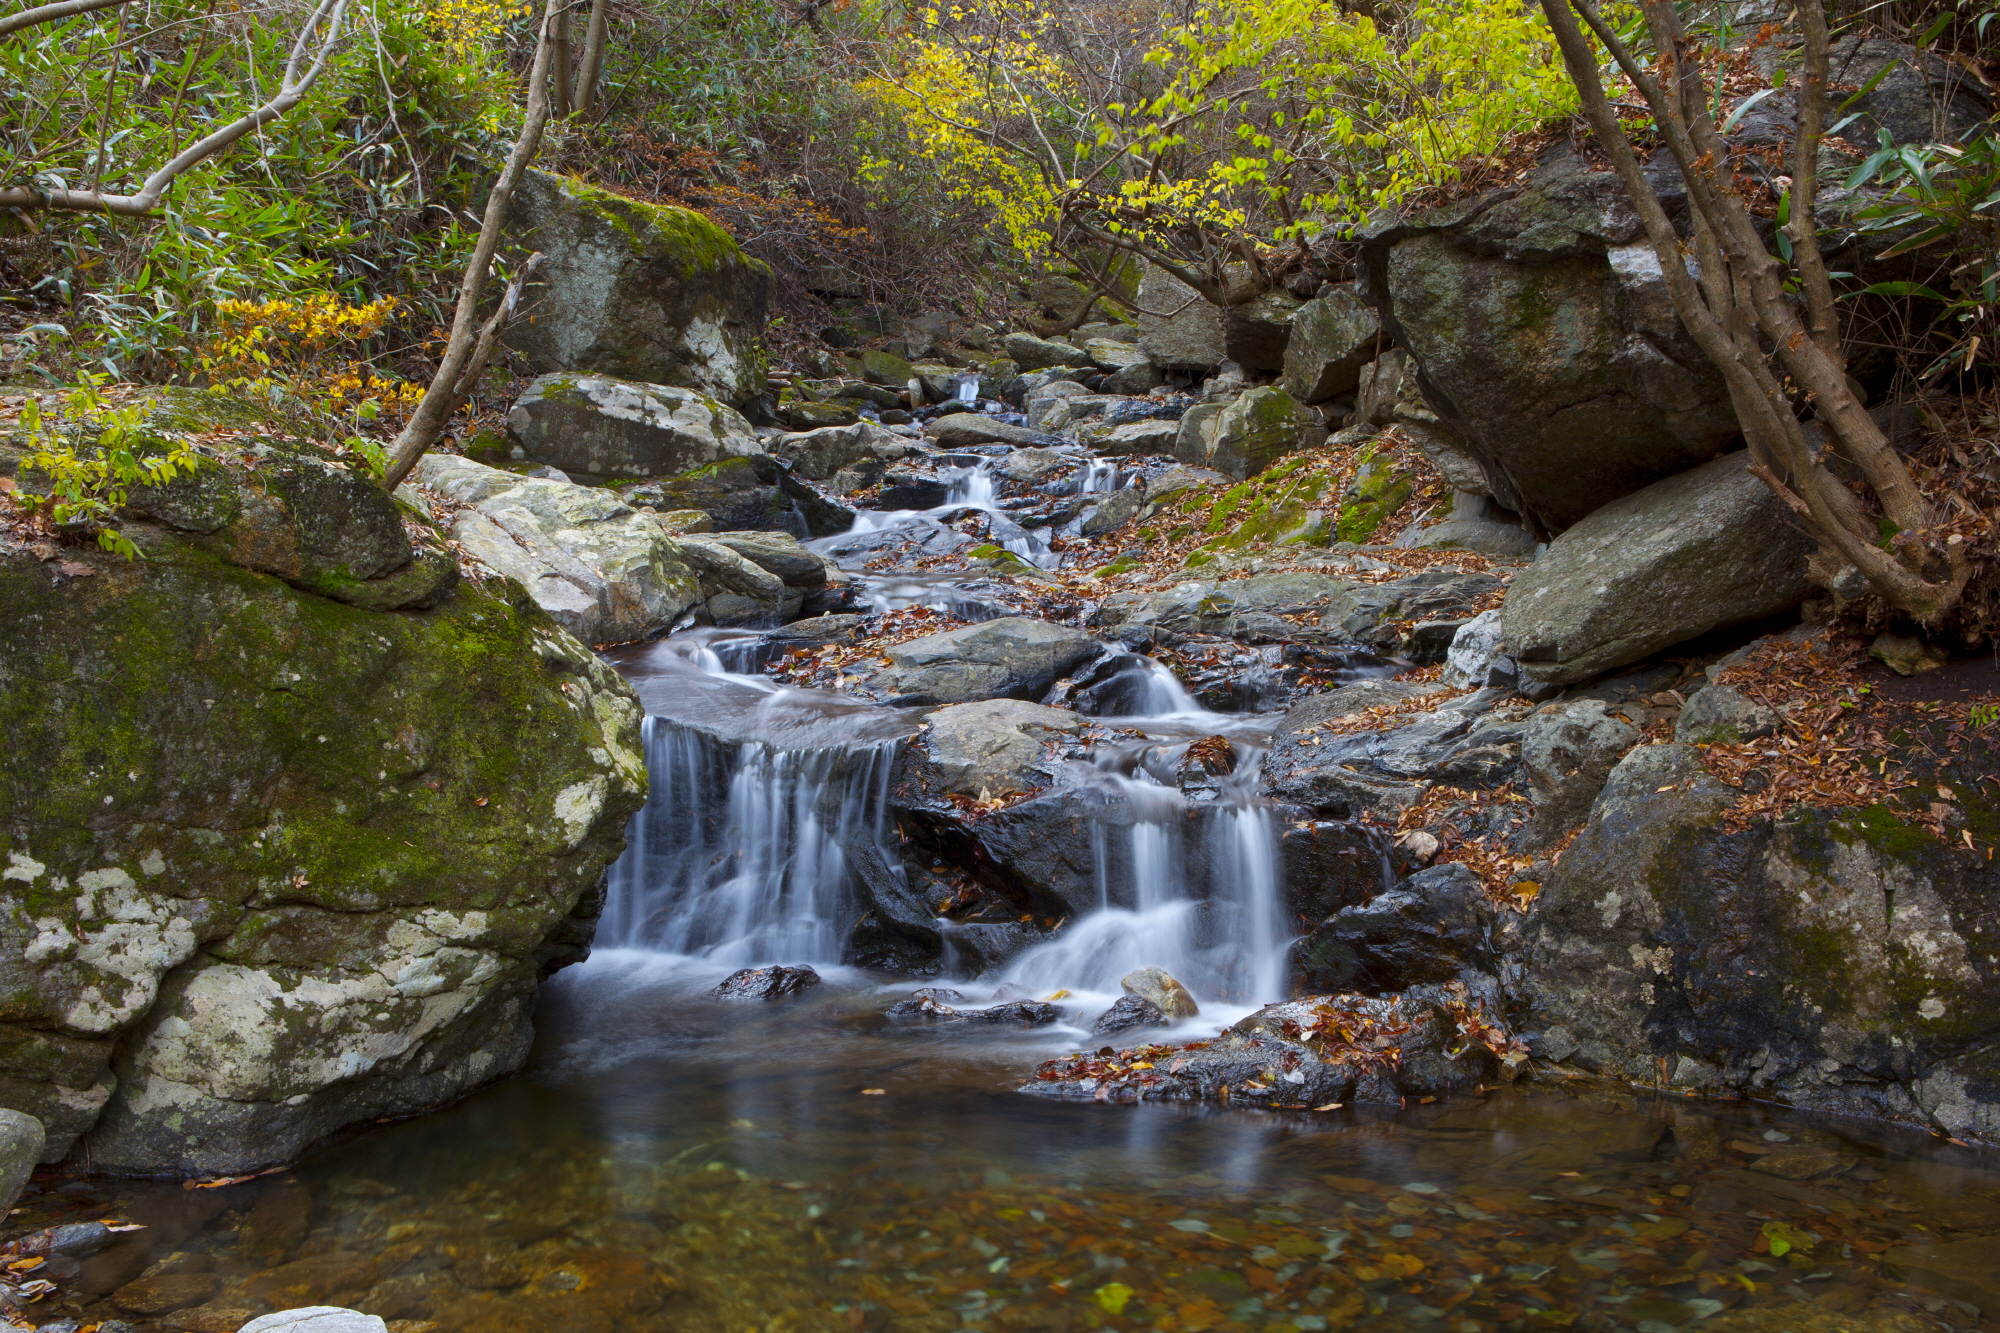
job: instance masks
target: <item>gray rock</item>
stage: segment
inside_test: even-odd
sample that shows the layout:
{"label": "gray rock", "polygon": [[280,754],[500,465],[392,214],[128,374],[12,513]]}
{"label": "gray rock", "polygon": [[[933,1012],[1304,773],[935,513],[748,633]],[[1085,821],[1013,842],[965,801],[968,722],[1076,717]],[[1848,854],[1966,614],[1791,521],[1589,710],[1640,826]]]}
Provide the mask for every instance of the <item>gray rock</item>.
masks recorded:
{"label": "gray rock", "polygon": [[1441,680],[1445,685],[1479,687],[1487,684],[1496,658],[1506,653],[1500,611],[1488,610],[1460,625],[1453,635],[1445,656],[1445,668]]}
{"label": "gray rock", "polygon": [[1125,322],[1108,321],[1083,324],[1071,336],[1073,341],[1085,346],[1092,340],[1103,339],[1136,346],[1140,335],[1137,325]]}
{"label": "gray rock", "polygon": [[1016,450],[1007,456],[1003,471],[1009,479],[1027,484],[1039,483],[1058,469],[1075,465],[1077,460],[1074,456],[1054,449],[1031,447]]}
{"label": "gray rock", "polygon": [[1140,347],[1153,367],[1213,374],[1226,358],[1222,311],[1165,271],[1147,264],[1138,291]]}
{"label": "gray rock", "polygon": [[0,1216],[14,1203],[46,1148],[46,1135],[41,1121],[23,1112],[0,1108]]}
{"label": "gray rock", "polygon": [[1470,618],[1472,606],[1501,585],[1491,575],[1436,571],[1378,584],[1359,585],[1345,595],[1332,601],[1321,619],[1322,628],[1356,643],[1396,644],[1402,635],[1395,622]]}
{"label": "gray rock", "polygon": [[243,1325],[237,1333],[387,1333],[387,1325],[381,1318],[341,1307],[315,1306],[286,1310],[260,1316]]}
{"label": "gray rock", "polygon": [[1519,525],[1485,519],[1452,517],[1439,522],[1412,529],[1398,537],[1393,546],[1406,549],[1461,549],[1499,559],[1517,560],[1532,555],[1538,544],[1534,536]]}
{"label": "gray rock", "polygon": [[1012,359],[1025,371],[1030,371],[1058,367],[1092,367],[1095,363],[1091,353],[1068,342],[1045,339],[1026,333],[1012,333],[1003,338],[1003,348],[1008,358]]}
{"label": "gray rock", "polygon": [[782,580],[729,546],[708,536],[682,535],[676,543],[682,558],[696,571],[710,620],[719,625],[773,626],[795,617],[803,604],[803,592],[787,588]]}
{"label": "gray rock", "polygon": [[1023,410],[1030,426],[1040,429],[1048,416],[1062,401],[1070,398],[1090,396],[1090,391],[1083,385],[1071,379],[1056,379],[1036,386],[1023,397]]}
{"label": "gray rock", "polygon": [[1077,433],[1077,440],[1098,455],[1109,457],[1137,456],[1170,453],[1174,451],[1181,427],[1180,421],[1156,418],[1087,427]]}
{"label": "gray rock", "polygon": [[1710,685],[1694,693],[1675,721],[1675,741],[1691,744],[1735,744],[1777,733],[1784,719],[1777,710],[1758,703],[1729,686]]}
{"label": "gray rock", "polygon": [[666,515],[696,510],[708,516],[713,531],[768,530],[786,531],[802,537],[830,537],[851,531],[855,512],[793,476],[782,462],[764,453],[717,460],[670,479],[622,489],[620,494],[629,504],[655,509]]}
{"label": "gray rock", "polygon": [[1298,570],[1259,574],[1246,579],[1224,581],[1192,580],[1158,593],[1116,593],[1102,600],[1090,620],[1093,625],[1143,628],[1175,634],[1203,633],[1260,642],[1325,641],[1328,633],[1286,618],[1315,610],[1327,614],[1354,595],[1357,584],[1334,575]]}
{"label": "gray rock", "polygon": [[780,436],[767,445],[768,452],[789,462],[799,476],[816,481],[828,481],[843,469],[868,459],[894,461],[902,458],[914,448],[906,439],[872,422],[858,422],[851,425],[826,427],[800,433]]}
{"label": "gray rock", "polygon": [[1026,427],[1009,424],[975,413],[956,413],[933,422],[932,433],[938,446],[947,449],[959,448],[986,443],[1001,443],[1024,447],[1044,446],[1061,442],[1044,433]]}
{"label": "gray rock", "polygon": [[1076,713],[1012,699],[998,699],[943,707],[928,715],[924,744],[948,791],[982,797],[1029,790],[1047,785],[1045,742],[1079,730],[1084,722]]}
{"label": "gray rock", "polygon": [[1199,1016],[1199,1005],[1183,984],[1160,967],[1143,967],[1121,977],[1120,986],[1124,994],[1147,1002],[1170,1020],[1178,1021]]}
{"label": "gray rock", "polygon": [[1290,959],[1299,985],[1314,992],[1334,991],[1386,996],[1423,984],[1450,981],[1468,969],[1491,972],[1496,964],[1486,939],[1495,914],[1477,876],[1463,864],[1447,863],[1423,870],[1364,904],[1346,908],[1313,929],[1293,946]]}
{"label": "gray rock", "polygon": [[1640,732],[1623,718],[1609,713],[1603,700],[1586,699],[1548,705],[1530,717],[1521,744],[1521,761],[1536,808],[1531,836],[1539,844],[1552,843],[1582,822],[1614,766],[1640,738]]}
{"label": "gray rock", "polygon": [[1249,300],[1227,307],[1223,312],[1224,353],[1227,359],[1249,370],[1273,373],[1283,370],[1294,319],[1303,302],[1282,289],[1273,289],[1258,294]]}
{"label": "gray rock", "polygon": [[1133,341],[1125,339],[1094,338],[1085,341],[1082,345],[1094,364],[1109,373],[1132,367],[1151,366],[1151,362]]}
{"label": "gray rock", "polygon": [[597,374],[558,373],[539,376],[521,396],[507,416],[507,434],[530,458],[582,478],[633,479],[674,475],[721,457],[764,452],[752,425],[733,409],[693,390],[617,379]]}
{"label": "gray rock", "polygon": [[1093,1022],[1090,1031],[1093,1036],[1108,1036],[1142,1028],[1166,1027],[1169,1021],[1159,1008],[1150,1001],[1138,996],[1128,994],[1123,996]]}
{"label": "gray rock", "polygon": [[1127,487],[1111,493],[1086,515],[1079,527],[1081,534],[1087,537],[1098,536],[1115,531],[1134,520],[1146,505],[1146,494],[1134,487]]}
{"label": "gray rock", "polygon": [[513,321],[503,337],[540,373],[580,371],[697,390],[727,404],[741,403],[764,388],[763,360],[757,346],[764,330],[772,279],[767,265],[744,254],[727,233],[703,216],[683,208],[642,203],[571,178],[530,170],[511,200],[508,219],[509,239],[545,255],[539,282],[531,288],[536,318]]}
{"label": "gray rock", "polygon": [[623,642],[648,637],[670,627],[704,597],[695,572],[673,537],[654,519],[600,489],[515,476],[453,455],[426,455],[411,476],[420,484],[476,506],[455,519],[451,535],[486,567],[517,580],[550,616],[585,643]]}
{"label": "gray rock", "polygon": [[1747,455],[1739,451],[1605,505],[1565,533],[1513,580],[1504,610],[1505,635],[1524,673],[1538,682],[1568,684],[1634,661],[1713,629],[1760,619],[1796,606],[1808,590],[1806,561],[1814,544],[1765,485],[1746,470]]}
{"label": "gray rock", "polygon": [[1317,297],[1301,306],[1291,321],[1291,336],[1284,355],[1282,387],[1301,403],[1313,404],[1350,394],[1357,388],[1361,369],[1374,359],[1380,350],[1381,328],[1374,311],[1362,302],[1352,283],[1325,287]]}
{"label": "gray rock", "polygon": [[725,546],[778,578],[787,587],[806,590],[822,587],[829,581],[826,562],[789,533],[762,531],[727,531],[713,534],[711,539]]}
{"label": "gray rock", "polygon": [[1327,436],[1317,413],[1305,409],[1280,389],[1268,387],[1248,391],[1218,411],[1205,414],[1200,406],[1187,412],[1175,442],[1175,458],[1184,463],[1215,468],[1240,481],[1252,476],[1287,454],[1322,444]]}
{"label": "gray rock", "polygon": [[1100,643],[1081,632],[1022,617],[1006,617],[885,648],[891,665],[875,672],[866,682],[871,689],[901,697],[905,702],[947,704],[1000,698],[1039,699],[1054,682],[1102,651]]}
{"label": "gray rock", "polygon": [[1166,381],[1158,368],[1148,359],[1125,366],[1106,375],[1103,387],[1107,392],[1126,395],[1146,395]]}
{"label": "gray rock", "polygon": [[1400,347],[1393,347],[1383,351],[1359,372],[1356,393],[1356,405],[1353,424],[1385,427],[1395,422],[1398,405],[1407,395],[1414,380],[1414,370],[1408,353]]}

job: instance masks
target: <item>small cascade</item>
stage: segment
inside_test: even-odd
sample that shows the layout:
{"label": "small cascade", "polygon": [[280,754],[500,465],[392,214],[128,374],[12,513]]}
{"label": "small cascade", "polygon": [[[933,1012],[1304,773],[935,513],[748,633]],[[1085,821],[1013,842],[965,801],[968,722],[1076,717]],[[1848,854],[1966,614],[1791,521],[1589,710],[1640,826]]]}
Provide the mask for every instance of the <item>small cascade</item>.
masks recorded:
{"label": "small cascade", "polygon": [[[1119,818],[1099,820],[1091,834],[1098,909],[1067,925],[1057,938],[1027,951],[1007,967],[1004,980],[1035,990],[1115,994],[1121,977],[1139,967],[1162,966],[1202,998],[1259,1004],[1284,997],[1284,957],[1289,938],[1280,901],[1279,829],[1271,807],[1257,795],[1265,738],[1238,716],[1209,713],[1193,700],[1169,668],[1148,659],[1144,696],[1150,716],[1120,718],[1117,724],[1143,732],[1144,741],[1104,753],[1092,778],[1118,797]],[[1230,735],[1233,769],[1218,780],[1211,800],[1194,800],[1169,783],[1193,741],[1218,734]]]}
{"label": "small cascade", "polygon": [[1079,494],[1109,493],[1122,488],[1126,480],[1117,464],[1096,459],[1092,459],[1081,466],[1078,473]]}
{"label": "small cascade", "polygon": [[[610,872],[608,904],[597,936],[601,945],[698,957],[734,967],[774,963],[839,963],[844,933],[858,915],[853,849],[886,847],[887,788],[897,748],[915,722],[834,694],[782,688],[760,677],[733,674],[722,667],[728,644],[713,633],[674,637],[629,653],[619,663],[647,706],[644,737],[650,782],[648,805],[629,824],[627,850]],[[882,862],[895,874],[896,859],[885,855]]]}

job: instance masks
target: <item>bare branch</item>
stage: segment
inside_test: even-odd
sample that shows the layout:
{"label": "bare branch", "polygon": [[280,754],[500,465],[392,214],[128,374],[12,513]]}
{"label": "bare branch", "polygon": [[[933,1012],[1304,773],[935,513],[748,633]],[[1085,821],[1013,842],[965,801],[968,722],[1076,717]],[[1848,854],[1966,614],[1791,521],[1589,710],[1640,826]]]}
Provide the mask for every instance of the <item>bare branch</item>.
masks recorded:
{"label": "bare branch", "polygon": [[[138,192],[129,195],[107,194],[99,191],[45,190],[25,186],[0,189],[0,208],[47,209],[139,216],[152,215],[167,190],[179,176],[296,107],[323,72],[341,34],[348,0],[319,0],[296,39],[275,96],[245,116],[189,145],[145,180]],[[327,28],[310,65],[302,74],[299,68],[322,22]]]}
{"label": "bare branch", "polygon": [[16,31],[43,23],[63,20],[81,14],[126,3],[128,0],[58,0],[58,2],[31,8],[0,18],[0,37],[4,37]]}
{"label": "bare branch", "polygon": [[469,366],[483,343],[490,355],[492,340],[475,331],[477,312],[487,275],[497,249],[511,197],[537,153],[551,112],[549,92],[554,22],[563,11],[565,0],[548,0],[528,82],[526,111],[521,132],[490,192],[477,241],[462,280],[452,328],[443,357],[426,392],[393,446],[392,460],[384,481],[385,489],[395,489],[439,436],[460,404]]}

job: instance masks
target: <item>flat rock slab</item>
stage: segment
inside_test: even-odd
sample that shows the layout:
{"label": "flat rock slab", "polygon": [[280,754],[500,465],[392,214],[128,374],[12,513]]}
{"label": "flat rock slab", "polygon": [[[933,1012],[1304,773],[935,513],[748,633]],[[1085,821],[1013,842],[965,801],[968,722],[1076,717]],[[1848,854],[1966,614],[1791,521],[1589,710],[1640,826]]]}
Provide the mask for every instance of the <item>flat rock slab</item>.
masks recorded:
{"label": "flat rock slab", "polygon": [[1102,645],[1085,633],[1024,617],[1006,617],[916,640],[885,650],[891,665],[874,673],[866,682],[872,690],[901,697],[902,702],[944,704],[1003,698],[1038,699],[1058,680],[1102,651]]}
{"label": "flat rock slab", "polygon": [[1084,721],[1075,713],[1008,698],[954,705],[940,709],[928,716],[927,750],[943,774],[945,790],[977,796],[1032,790],[1047,784],[1045,742],[1080,729]]}
{"label": "flat rock slab", "polygon": [[604,375],[559,373],[541,376],[519,397],[507,417],[507,433],[530,458],[576,476],[610,479],[637,479],[675,475],[722,457],[762,453],[764,448],[749,421],[731,407],[691,389],[619,379]]}

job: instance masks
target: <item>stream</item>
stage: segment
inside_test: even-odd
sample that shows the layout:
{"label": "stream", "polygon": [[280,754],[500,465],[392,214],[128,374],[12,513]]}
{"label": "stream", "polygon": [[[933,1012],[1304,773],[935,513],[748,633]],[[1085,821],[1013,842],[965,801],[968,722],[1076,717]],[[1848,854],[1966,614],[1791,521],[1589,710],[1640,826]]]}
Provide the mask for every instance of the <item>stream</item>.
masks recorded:
{"label": "stream", "polygon": [[[1255,789],[1274,714],[1206,712],[1159,663],[1134,669],[1120,741],[1070,777],[1115,791],[1137,817],[1094,834],[1098,908],[985,976],[896,981],[841,965],[840,929],[865,858],[896,868],[887,798],[896,753],[917,731],[918,715],[763,678],[756,632],[699,630],[611,654],[644,701],[652,795],[612,876],[595,954],[545,986],[530,1068],[434,1115],[352,1131],[287,1172],[201,1189],[87,1178],[38,1184],[14,1221],[43,1224],[113,1213],[147,1227],[84,1263],[77,1317],[195,1333],[229,1333],[258,1309],[330,1302],[382,1315],[395,1333],[581,1333],[1155,1329],[1168,1333],[1316,1333],[1328,1329],[1875,1330],[1968,1329],[1994,1243],[1959,1236],[2000,1229],[2000,1175],[1976,1153],[1896,1126],[1803,1117],[1772,1106],[1687,1100],[1598,1084],[1515,1086],[1423,1104],[1276,1111],[1182,1104],[1111,1105],[1023,1096],[1015,1090],[1039,1061],[1102,1045],[1088,1030],[1133,967],[1164,966],[1203,1006],[1165,1039],[1199,1041],[1285,993],[1275,818]],[[882,1014],[923,985],[950,988],[954,1004],[1058,996],[1059,1024],[892,1025]],[[810,963],[823,983],[782,1003],[726,1003],[707,992],[736,968]],[[984,511],[994,538],[1030,562],[1052,558],[1043,540],[1004,517],[982,465],[963,471],[944,512]],[[1191,740],[1227,738],[1235,765],[1200,809],[1161,776]],[[890,571],[870,575],[861,593],[877,610],[978,601],[953,579]],[[144,1274],[181,1283],[157,1311],[112,1308],[104,1295]],[[928,511],[864,516],[850,537],[939,523]]]}

